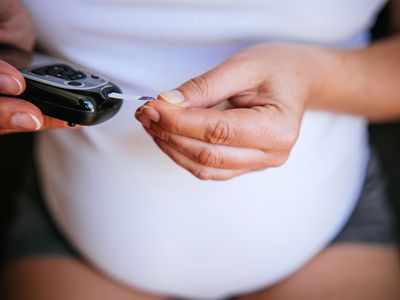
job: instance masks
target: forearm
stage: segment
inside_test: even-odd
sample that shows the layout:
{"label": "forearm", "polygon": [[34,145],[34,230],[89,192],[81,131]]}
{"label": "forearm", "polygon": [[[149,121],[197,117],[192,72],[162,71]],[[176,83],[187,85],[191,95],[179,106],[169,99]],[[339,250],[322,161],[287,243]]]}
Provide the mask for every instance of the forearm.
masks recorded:
{"label": "forearm", "polygon": [[309,101],[308,107],[312,109],[318,109],[351,114],[362,115],[373,121],[387,121],[400,119],[400,35],[377,42],[366,48],[355,50],[322,50],[319,62],[319,66],[321,77],[320,83],[316,93],[313,95],[313,99]]}

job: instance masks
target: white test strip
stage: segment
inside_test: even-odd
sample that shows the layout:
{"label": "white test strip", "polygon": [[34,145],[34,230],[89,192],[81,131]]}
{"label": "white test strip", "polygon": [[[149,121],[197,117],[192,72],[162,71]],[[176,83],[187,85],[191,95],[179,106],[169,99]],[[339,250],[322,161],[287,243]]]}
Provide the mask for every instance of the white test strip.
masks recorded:
{"label": "white test strip", "polygon": [[132,95],[128,95],[114,92],[109,94],[108,95],[109,98],[126,100],[133,101],[138,101],[136,100],[143,101],[150,101],[155,99],[154,97],[146,96]]}

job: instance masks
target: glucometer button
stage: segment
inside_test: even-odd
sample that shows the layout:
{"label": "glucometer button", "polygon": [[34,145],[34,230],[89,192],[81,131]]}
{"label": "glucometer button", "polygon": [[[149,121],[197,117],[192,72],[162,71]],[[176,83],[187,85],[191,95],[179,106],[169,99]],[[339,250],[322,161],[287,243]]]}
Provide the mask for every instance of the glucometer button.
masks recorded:
{"label": "glucometer button", "polygon": [[72,80],[82,79],[87,77],[86,76],[85,74],[81,72],[78,72],[74,75],[68,77]]}
{"label": "glucometer button", "polygon": [[72,70],[65,70],[67,71],[63,71],[59,73],[63,76],[67,76],[65,77],[71,76],[76,74],[77,73]]}
{"label": "glucometer button", "polygon": [[94,79],[99,79],[100,77],[96,75],[92,75],[90,76]]}
{"label": "glucometer button", "polygon": [[67,82],[68,85],[75,86],[80,86],[84,85],[80,82],[76,81],[71,81]]}
{"label": "glucometer button", "polygon": [[47,68],[49,69],[46,69],[46,74],[54,76],[58,74],[59,74],[59,70],[51,69]]}
{"label": "glucometer button", "polygon": [[31,71],[33,73],[39,75],[47,75],[46,70],[46,68],[41,67],[43,68],[38,68]]}

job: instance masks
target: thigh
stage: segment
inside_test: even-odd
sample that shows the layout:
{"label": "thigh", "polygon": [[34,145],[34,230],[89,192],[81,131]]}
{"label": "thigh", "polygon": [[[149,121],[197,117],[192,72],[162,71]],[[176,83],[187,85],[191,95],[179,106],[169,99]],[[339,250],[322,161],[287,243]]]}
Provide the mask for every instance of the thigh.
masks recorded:
{"label": "thigh", "polygon": [[352,300],[356,299],[371,300],[395,300],[400,299],[400,274],[399,249],[393,246],[376,246],[365,244],[349,244],[344,243],[330,246],[297,272],[285,280],[263,291],[238,298],[244,300],[338,300]]}
{"label": "thigh", "polygon": [[1,291],[2,295],[1,299],[10,300],[72,300],[90,300],[94,299],[99,300],[107,300],[111,299],[124,300],[150,300],[163,299],[160,297],[143,293],[123,286],[115,282],[104,276],[77,259],[59,256],[38,258],[40,257],[24,259],[10,265],[4,269],[1,279]]}

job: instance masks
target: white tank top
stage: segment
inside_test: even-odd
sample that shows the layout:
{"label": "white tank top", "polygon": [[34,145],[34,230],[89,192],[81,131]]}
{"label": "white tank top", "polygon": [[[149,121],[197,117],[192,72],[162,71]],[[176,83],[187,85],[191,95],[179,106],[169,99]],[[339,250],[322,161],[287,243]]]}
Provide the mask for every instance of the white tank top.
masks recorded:
{"label": "white tank top", "polygon": [[[344,224],[358,199],[369,154],[365,122],[362,118],[319,112],[306,112],[299,139],[287,163],[282,167],[249,174],[224,182],[200,181],[174,163],[156,147],[133,117],[137,104],[126,103],[118,115],[104,124],[79,131],[55,131],[42,133],[37,147],[43,188],[49,206],[57,222],[79,251],[98,268],[129,286],[168,295],[206,299],[222,297],[255,290],[272,284],[291,274],[327,245]],[[214,66],[245,46],[260,42],[283,40],[339,47],[361,47],[369,40],[366,34],[384,0],[211,0],[207,1],[193,0],[24,0],[36,23],[40,45],[48,52],[107,76],[129,93],[151,95],[174,87]]]}

